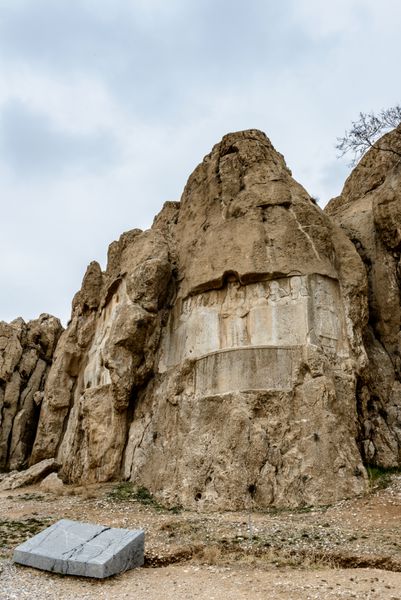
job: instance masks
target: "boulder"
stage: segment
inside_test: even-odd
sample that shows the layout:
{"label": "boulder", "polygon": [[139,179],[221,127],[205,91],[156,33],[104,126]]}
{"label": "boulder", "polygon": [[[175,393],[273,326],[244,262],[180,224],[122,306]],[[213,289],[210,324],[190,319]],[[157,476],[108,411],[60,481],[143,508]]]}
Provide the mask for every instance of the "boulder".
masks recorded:
{"label": "boulder", "polygon": [[87,523],[83,523],[66,519],[62,519],[17,547],[14,552],[13,560],[19,564],[66,575],[72,575],[102,579],[143,565],[144,561],[144,532],[140,530],[132,530],[113,528]]}
{"label": "boulder", "polygon": [[51,492],[49,493],[59,494],[63,492],[65,488],[63,481],[58,477],[57,473],[52,472],[44,478],[40,484],[40,488],[45,492]]}
{"label": "boulder", "polygon": [[50,458],[42,461],[23,471],[13,471],[1,480],[0,485],[0,490],[9,490],[35,484],[42,480],[47,474],[58,469],[58,465],[54,459]]}

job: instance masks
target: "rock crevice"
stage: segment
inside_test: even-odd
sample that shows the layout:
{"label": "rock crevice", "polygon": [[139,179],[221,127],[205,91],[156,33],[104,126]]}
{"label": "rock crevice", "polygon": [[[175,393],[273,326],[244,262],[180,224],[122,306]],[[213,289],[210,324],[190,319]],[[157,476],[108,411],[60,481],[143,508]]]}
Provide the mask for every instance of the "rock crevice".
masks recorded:
{"label": "rock crevice", "polygon": [[31,453],[40,411],[45,383],[51,364],[55,348],[62,331],[62,327],[59,320],[47,314],[42,314],[39,318],[26,323],[21,319],[17,319],[9,324],[0,321],[0,470],[18,470],[26,467]]}

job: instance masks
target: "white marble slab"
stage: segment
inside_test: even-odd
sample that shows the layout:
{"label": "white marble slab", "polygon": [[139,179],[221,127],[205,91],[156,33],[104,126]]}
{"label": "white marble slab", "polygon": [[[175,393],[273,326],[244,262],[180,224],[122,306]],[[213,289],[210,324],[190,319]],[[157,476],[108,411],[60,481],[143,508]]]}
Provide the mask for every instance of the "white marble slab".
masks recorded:
{"label": "white marble slab", "polygon": [[98,578],[105,578],[135,567],[143,566],[144,560],[144,531],[113,528],[70,520],[62,519],[17,547],[14,552],[13,560],[20,564],[57,573]]}

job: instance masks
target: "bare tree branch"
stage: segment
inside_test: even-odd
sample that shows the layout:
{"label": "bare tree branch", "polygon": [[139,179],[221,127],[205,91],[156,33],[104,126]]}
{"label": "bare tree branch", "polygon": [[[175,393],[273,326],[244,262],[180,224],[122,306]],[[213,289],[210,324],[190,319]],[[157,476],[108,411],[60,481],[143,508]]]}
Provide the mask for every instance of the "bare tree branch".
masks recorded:
{"label": "bare tree branch", "polygon": [[[378,145],[376,142],[386,131],[397,128],[401,123],[401,104],[381,111],[376,116],[373,112],[367,113],[360,113],[357,121],[352,122],[350,130],[345,132],[345,136],[337,139],[336,149],[339,151],[339,158],[350,152],[354,154],[350,165],[354,166],[368,149],[373,148],[379,152],[388,152],[396,155],[401,158],[401,152],[393,148],[382,143]],[[397,134],[401,137],[401,130],[397,130]]]}

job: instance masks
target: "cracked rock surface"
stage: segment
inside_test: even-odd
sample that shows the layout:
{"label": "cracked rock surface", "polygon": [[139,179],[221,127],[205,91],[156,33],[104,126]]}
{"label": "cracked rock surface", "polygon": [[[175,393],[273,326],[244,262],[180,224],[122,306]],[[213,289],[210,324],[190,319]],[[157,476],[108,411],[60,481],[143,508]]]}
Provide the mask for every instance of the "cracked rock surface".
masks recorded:
{"label": "cracked rock surface", "polygon": [[399,466],[401,454],[401,240],[401,127],[381,138],[379,145],[391,151],[379,151],[374,147],[365,155],[346,181],[341,195],[330,202],[325,210],[350,238],[364,263],[368,279],[369,323],[364,332],[364,343],[369,360],[358,377],[357,390],[357,402],[359,417],[359,428],[358,439],[364,462],[388,468]]}
{"label": "cracked rock surface", "polygon": [[16,548],[13,557],[14,562],[25,565],[65,575],[73,575],[98,578],[105,578],[142,565],[144,561],[144,532],[114,528],[75,521],[67,519],[62,519],[39,533]]}
{"label": "cracked rock surface", "polygon": [[362,492],[366,486],[366,474],[357,444],[358,424],[355,391],[358,375],[367,362],[362,336],[367,318],[367,280],[363,263],[349,238],[330,220],[296,181],[280,155],[261,131],[252,130],[226,135],[190,176],[180,202],[167,202],[149,231],[131,230],[110,246],[106,271],[91,262],[74,302],[71,321],[60,338],[47,379],[30,464],[55,456],[64,482],[100,482],[123,477],[147,488],[164,503],[202,509],[239,509],[255,502],[258,507],[321,504]]}
{"label": "cracked rock surface", "polygon": [[132,229],[110,245],[104,273],[97,262],[89,264],[80,290],[73,299],[71,320],[63,333],[57,319],[44,315],[26,325],[21,319],[0,326],[0,469],[19,469],[53,459],[60,467],[58,476],[63,483],[92,483],[123,479],[148,489],[162,504],[200,510],[320,506],[365,492],[367,484],[366,463],[397,468],[401,454],[401,302],[399,277],[401,240],[400,135],[396,130],[386,138],[395,152],[381,153],[371,149],[348,179],[340,198],[332,200],[324,213],[292,175],[284,160],[261,131],[249,130],[225,135],[190,175],[180,202],[167,202],[148,231]]}
{"label": "cracked rock surface", "polygon": [[26,468],[28,463],[37,427],[45,382],[51,365],[53,353],[62,331],[61,322],[56,318],[43,313],[39,318],[26,323],[20,318],[10,323],[0,322],[0,471]]}

